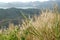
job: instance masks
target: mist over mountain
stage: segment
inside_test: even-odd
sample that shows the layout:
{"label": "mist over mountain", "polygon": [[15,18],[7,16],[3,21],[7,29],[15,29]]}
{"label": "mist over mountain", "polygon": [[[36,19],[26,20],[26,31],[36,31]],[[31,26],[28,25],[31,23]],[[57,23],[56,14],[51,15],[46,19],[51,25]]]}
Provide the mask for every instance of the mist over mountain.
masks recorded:
{"label": "mist over mountain", "polygon": [[[60,6],[60,1],[46,1],[46,2],[39,2],[39,1],[35,1],[35,2],[25,2],[25,3],[24,2],[10,2],[10,3],[2,3],[2,2],[0,2],[0,25],[4,25],[7,24],[11,20],[13,23],[18,24],[17,20],[18,21],[18,18],[20,20],[23,19],[23,16],[21,15],[21,10],[23,14],[26,15],[28,17],[30,16],[33,17],[36,14],[38,16],[41,12],[40,8],[52,8],[54,3],[57,3],[59,7]],[[4,9],[4,8],[7,8],[7,9]],[[7,21],[4,21],[4,20],[7,20]],[[26,8],[28,8],[27,10]],[[20,9],[19,8],[20,8]],[[23,9],[22,9],[23,8]],[[6,22],[7,22],[7,23]],[[17,23],[16,23],[17,22]],[[3,24],[4,23],[4,24]]]}
{"label": "mist over mountain", "polygon": [[43,8],[52,7],[54,5],[52,4],[56,2],[59,6],[60,5],[60,1],[49,1],[43,2],[35,1],[33,2],[16,2],[4,3],[1,2],[0,4],[0,8],[5,8],[18,7],[32,7],[39,8]]}

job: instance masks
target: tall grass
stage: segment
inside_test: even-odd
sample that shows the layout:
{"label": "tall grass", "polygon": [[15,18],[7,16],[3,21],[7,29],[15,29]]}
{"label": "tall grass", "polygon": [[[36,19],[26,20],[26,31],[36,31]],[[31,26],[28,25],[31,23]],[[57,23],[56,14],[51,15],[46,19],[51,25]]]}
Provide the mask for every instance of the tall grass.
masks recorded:
{"label": "tall grass", "polygon": [[[60,14],[58,12],[54,12],[48,11],[50,12],[45,11],[47,12],[42,12],[42,14],[40,16],[36,17],[36,16],[32,19],[30,19],[30,20],[23,15],[24,16],[26,20],[24,20],[22,25],[19,29],[19,26],[13,26],[15,25],[11,23],[10,22],[9,27],[8,29],[3,31],[1,28],[0,33],[0,40],[60,40]],[[32,20],[35,19],[35,21]]]}

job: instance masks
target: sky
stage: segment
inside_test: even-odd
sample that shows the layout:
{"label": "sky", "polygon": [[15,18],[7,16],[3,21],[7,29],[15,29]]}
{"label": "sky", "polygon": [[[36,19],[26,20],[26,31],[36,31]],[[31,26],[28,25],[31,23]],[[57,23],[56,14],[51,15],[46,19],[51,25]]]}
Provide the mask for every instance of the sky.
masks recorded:
{"label": "sky", "polygon": [[36,1],[41,1],[39,2],[49,1],[47,0],[0,0],[0,2],[6,2],[4,3],[9,2],[28,2],[33,1],[31,2]]}

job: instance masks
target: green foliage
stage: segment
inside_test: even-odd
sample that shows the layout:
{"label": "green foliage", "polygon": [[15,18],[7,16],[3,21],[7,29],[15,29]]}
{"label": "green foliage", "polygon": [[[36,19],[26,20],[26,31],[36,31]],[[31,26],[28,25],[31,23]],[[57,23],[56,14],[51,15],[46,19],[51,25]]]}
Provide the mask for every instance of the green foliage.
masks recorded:
{"label": "green foliage", "polygon": [[[28,17],[30,14],[31,18],[34,14],[38,15],[40,11],[39,9],[20,9],[14,8],[10,8],[8,9],[0,9],[0,19],[1,23],[0,26],[3,25],[4,26],[8,25],[9,20],[10,21],[14,23],[15,25],[19,25],[18,24],[20,20],[20,24],[22,20],[23,19],[25,18],[21,15],[21,11],[24,12],[22,13]],[[19,21],[18,22],[18,20],[19,20]]]}
{"label": "green foliage", "polygon": [[0,29],[0,40],[60,40],[60,17],[59,19],[60,15],[57,11],[56,13],[54,12],[55,13],[50,12],[46,12],[42,13],[39,17],[35,19],[35,21],[32,20],[32,21],[23,14],[23,13],[22,11],[22,15],[26,20],[25,19],[20,28],[18,27],[20,26],[14,26],[14,24],[10,23],[12,24],[10,24],[8,29],[3,31],[4,30],[1,31]]}

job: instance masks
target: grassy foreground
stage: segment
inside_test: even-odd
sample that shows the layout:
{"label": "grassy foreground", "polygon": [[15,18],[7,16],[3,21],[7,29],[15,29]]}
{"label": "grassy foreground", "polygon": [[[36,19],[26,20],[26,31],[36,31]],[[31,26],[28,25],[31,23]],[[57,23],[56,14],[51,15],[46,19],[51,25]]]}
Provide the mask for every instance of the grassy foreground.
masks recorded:
{"label": "grassy foreground", "polygon": [[37,16],[34,17],[35,21],[32,20],[34,19],[28,20],[28,19],[24,21],[23,22],[22,27],[19,28],[19,26],[13,26],[15,25],[11,23],[10,25],[9,23],[9,28],[8,29],[3,31],[1,28],[0,33],[0,40],[60,40],[60,14],[59,13],[49,12],[43,12],[40,16],[36,17]]}

